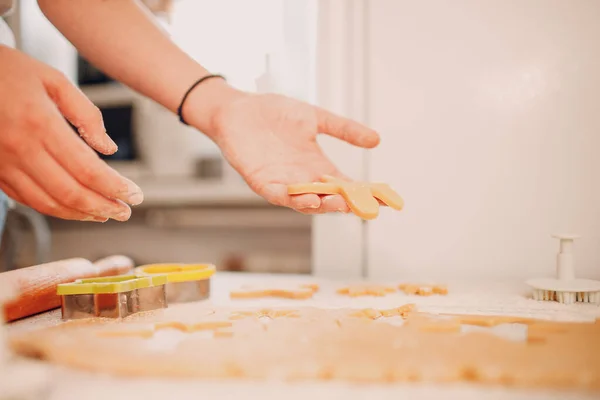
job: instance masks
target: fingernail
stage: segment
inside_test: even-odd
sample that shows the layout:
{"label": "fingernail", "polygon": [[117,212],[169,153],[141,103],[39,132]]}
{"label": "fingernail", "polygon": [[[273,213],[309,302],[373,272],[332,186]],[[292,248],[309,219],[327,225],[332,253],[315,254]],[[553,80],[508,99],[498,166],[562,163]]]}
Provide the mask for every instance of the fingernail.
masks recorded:
{"label": "fingernail", "polygon": [[110,151],[113,152],[113,153],[118,151],[118,147],[116,143],[110,137],[106,131],[104,132],[109,141],[109,143]]}
{"label": "fingernail", "polygon": [[126,210],[123,210],[111,216],[111,218],[118,221],[123,222],[127,221],[130,218],[131,214],[131,209],[127,208]]}
{"label": "fingernail", "polygon": [[144,198],[141,188],[131,181],[125,178],[126,186],[126,190],[125,197],[124,201],[134,206],[141,204],[143,202]]}
{"label": "fingernail", "polygon": [[112,217],[110,218],[116,221],[123,222],[125,222],[129,220],[130,214],[126,214],[122,213],[123,214],[119,214]]}
{"label": "fingernail", "polygon": [[87,222],[99,222],[103,223],[109,220],[108,219],[108,218],[95,217],[91,216],[83,219],[82,220],[82,221]]}
{"label": "fingernail", "polygon": [[315,204],[312,204],[308,205],[304,208],[313,209],[317,209],[321,206],[316,204]]}

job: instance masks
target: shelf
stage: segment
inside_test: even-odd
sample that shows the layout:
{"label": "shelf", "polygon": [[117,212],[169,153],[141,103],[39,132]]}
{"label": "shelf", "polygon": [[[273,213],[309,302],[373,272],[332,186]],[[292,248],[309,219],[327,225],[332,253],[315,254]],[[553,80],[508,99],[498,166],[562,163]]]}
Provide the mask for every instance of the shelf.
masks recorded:
{"label": "shelf", "polygon": [[146,178],[151,174],[147,167],[143,162],[137,161],[110,160],[106,160],[107,164],[116,171],[120,174],[132,180],[137,181]]}
{"label": "shelf", "polygon": [[98,107],[117,106],[131,104],[136,98],[138,96],[136,92],[125,86],[119,83],[110,82],[110,83],[83,85],[79,87],[85,95]]}
{"label": "shelf", "polygon": [[207,208],[183,209],[179,208],[169,209],[148,210],[146,217],[146,222],[149,226],[166,229],[204,228],[215,229],[263,229],[310,230],[312,218],[289,209],[281,207],[270,206],[262,208],[251,207],[229,208]]}
{"label": "shelf", "polygon": [[264,199],[256,194],[244,184],[234,183],[225,183],[218,181],[203,180],[188,178],[162,178],[158,179],[144,179],[136,181],[144,193],[144,202],[138,207],[155,207],[166,206],[170,207],[181,206],[250,206],[270,205]]}

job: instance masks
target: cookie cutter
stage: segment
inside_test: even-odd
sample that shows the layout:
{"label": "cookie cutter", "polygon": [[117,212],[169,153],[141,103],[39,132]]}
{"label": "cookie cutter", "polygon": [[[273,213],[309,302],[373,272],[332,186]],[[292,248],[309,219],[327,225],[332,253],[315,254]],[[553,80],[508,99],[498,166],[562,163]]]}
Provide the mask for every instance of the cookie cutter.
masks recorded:
{"label": "cookie cutter", "polygon": [[210,279],[216,270],[215,266],[211,264],[148,264],[136,268],[134,273],[138,276],[151,276],[164,275],[167,279],[166,292],[168,303],[190,302],[208,299],[210,295]]}
{"label": "cookie cutter", "polygon": [[167,307],[166,290],[167,277],[159,275],[155,276],[141,277],[134,275],[123,275],[97,278],[81,279],[71,283],[57,285],[57,293],[62,299],[62,319],[74,319],[98,317],[111,318],[122,318],[135,313],[159,309]]}

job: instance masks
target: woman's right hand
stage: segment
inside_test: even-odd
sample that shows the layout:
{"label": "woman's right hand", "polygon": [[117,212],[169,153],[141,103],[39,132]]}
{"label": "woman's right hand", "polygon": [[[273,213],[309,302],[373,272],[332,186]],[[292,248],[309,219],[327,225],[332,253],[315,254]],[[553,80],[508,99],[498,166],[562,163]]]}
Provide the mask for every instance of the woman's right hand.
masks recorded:
{"label": "woman's right hand", "polygon": [[[100,112],[83,93],[58,71],[16,50],[0,45],[0,187],[9,197],[42,213],[64,219],[104,222],[109,219],[127,221],[132,213],[129,205],[141,204],[144,195],[138,186],[109,167],[92,149],[107,155],[116,152],[117,146],[106,133]],[[69,125],[65,118],[78,129],[81,140]]]}

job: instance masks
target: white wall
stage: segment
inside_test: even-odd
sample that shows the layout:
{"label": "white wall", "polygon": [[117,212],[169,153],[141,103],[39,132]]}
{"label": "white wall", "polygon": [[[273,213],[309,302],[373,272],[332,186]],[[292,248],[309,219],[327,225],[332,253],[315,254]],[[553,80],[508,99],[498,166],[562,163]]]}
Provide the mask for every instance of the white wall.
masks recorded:
{"label": "white wall", "polygon": [[439,278],[448,276],[533,277],[554,274],[554,257],[559,245],[548,236],[554,232],[574,232],[584,235],[576,245],[578,275],[600,278],[600,70],[600,1],[527,0],[472,0],[439,1],[367,0],[367,76],[368,122],[382,133],[382,145],[370,155],[369,179],[388,182],[405,198],[406,208],[401,214],[387,209],[367,228],[369,277],[378,278]]}

